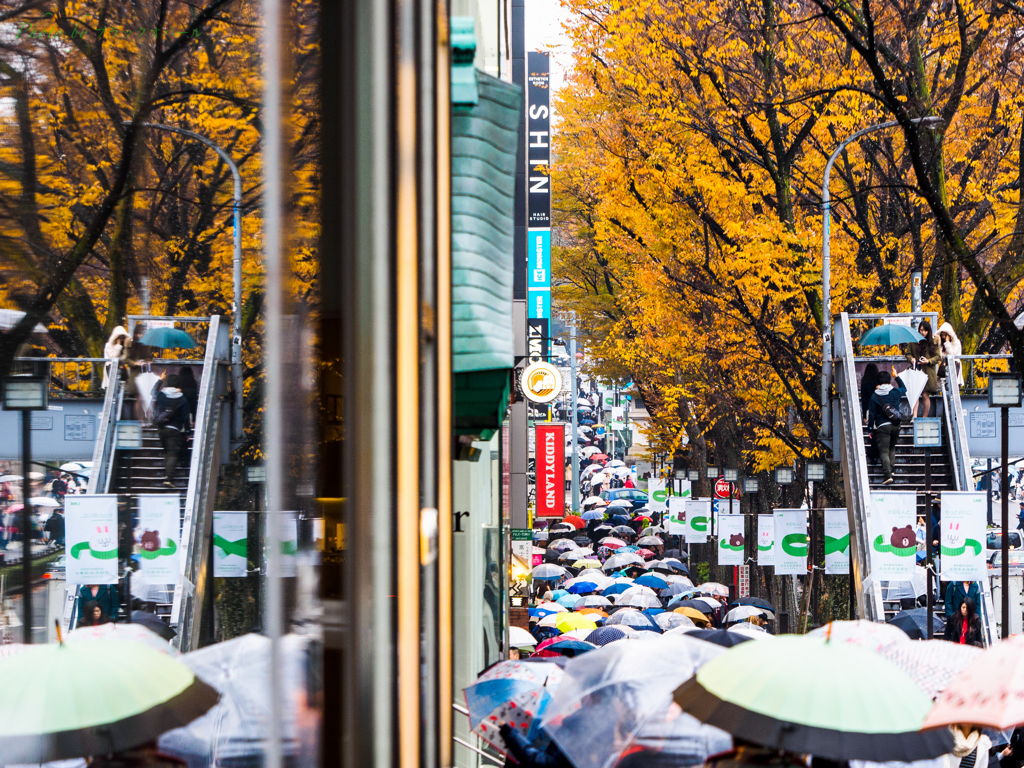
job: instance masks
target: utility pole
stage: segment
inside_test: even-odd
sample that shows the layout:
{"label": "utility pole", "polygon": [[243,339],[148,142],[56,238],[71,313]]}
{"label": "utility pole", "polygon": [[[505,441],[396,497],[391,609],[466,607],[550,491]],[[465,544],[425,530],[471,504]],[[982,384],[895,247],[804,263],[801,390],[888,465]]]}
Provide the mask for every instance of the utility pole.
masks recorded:
{"label": "utility pole", "polygon": [[570,328],[570,376],[571,380],[570,391],[571,425],[571,435],[572,441],[570,450],[571,476],[572,512],[580,510],[580,492],[579,463],[577,459],[578,443],[578,399],[577,376],[577,329],[575,313],[573,315]]}

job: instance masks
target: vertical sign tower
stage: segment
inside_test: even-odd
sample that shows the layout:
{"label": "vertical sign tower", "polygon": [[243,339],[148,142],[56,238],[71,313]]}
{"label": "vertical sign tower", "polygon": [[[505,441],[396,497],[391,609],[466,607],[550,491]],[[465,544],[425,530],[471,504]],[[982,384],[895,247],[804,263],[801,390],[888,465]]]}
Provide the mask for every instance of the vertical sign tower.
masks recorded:
{"label": "vertical sign tower", "polygon": [[549,54],[530,50],[527,57],[527,228],[528,354],[530,363],[549,360],[549,349],[551,305],[550,241],[551,227],[550,126]]}

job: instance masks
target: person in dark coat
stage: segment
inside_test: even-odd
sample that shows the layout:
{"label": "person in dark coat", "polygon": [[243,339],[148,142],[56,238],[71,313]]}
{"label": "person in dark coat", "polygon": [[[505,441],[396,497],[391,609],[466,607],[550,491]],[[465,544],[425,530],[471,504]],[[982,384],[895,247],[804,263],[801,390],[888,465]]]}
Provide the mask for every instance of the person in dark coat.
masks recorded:
{"label": "person in dark coat", "polygon": [[174,477],[184,444],[189,421],[189,405],[180,387],[180,378],[174,374],[169,375],[163,374],[162,379],[162,387],[159,382],[156,387],[153,409],[153,417],[164,452],[164,470],[165,478],[162,484],[166,487],[174,487]]}
{"label": "person in dark coat", "polygon": [[100,606],[98,602],[94,600],[85,603],[80,613],[80,619],[77,626],[98,626],[103,624],[112,623],[109,617]]}
{"label": "person in dark coat", "polygon": [[179,373],[180,390],[188,403],[191,422],[194,425],[197,412],[199,389],[191,366],[181,366]]}
{"label": "person in dark coat", "polygon": [[869,404],[872,396],[878,384],[878,377],[879,371],[876,363],[868,363],[861,378],[860,391],[860,396],[862,419],[866,419],[868,415]]}
{"label": "person in dark coat", "polygon": [[930,395],[938,393],[938,380],[937,369],[942,359],[942,352],[938,341],[928,321],[922,321],[918,327],[918,332],[924,337],[921,341],[908,345],[909,349],[905,357],[929,378],[921,395],[922,407],[918,411],[917,415],[924,417],[930,416]]}
{"label": "person in dark coat", "polygon": [[969,598],[975,607],[980,603],[980,589],[977,582],[966,582],[958,581],[950,583],[947,587],[944,598],[946,620],[948,624],[955,611],[959,609],[961,603],[965,598]]}
{"label": "person in dark coat", "polygon": [[96,603],[111,621],[115,621],[119,613],[119,598],[116,585],[82,585],[79,594],[79,602],[78,623],[81,624],[86,614],[86,605],[91,602]]}
{"label": "person in dark coat", "polygon": [[956,643],[979,647],[983,647],[981,622],[977,615],[974,601],[969,597],[964,597],[960,602],[957,611],[951,619],[947,621],[943,639]]}
{"label": "person in dark coat", "polygon": [[511,754],[523,768],[574,768],[571,763],[552,739],[544,751],[536,747],[517,729],[512,728],[507,724],[503,724],[499,731]]}
{"label": "person in dark coat", "polygon": [[870,400],[868,415],[867,428],[872,434],[880,456],[884,477],[883,484],[893,484],[893,469],[896,457],[896,446],[900,429],[900,423],[892,421],[884,415],[884,405],[892,406],[898,412],[901,398],[905,395],[905,386],[898,379],[896,387],[892,386],[892,376],[887,370],[878,373],[878,385]]}
{"label": "person in dark coat", "polygon": [[63,546],[65,538],[65,521],[61,508],[56,508],[48,519],[44,525],[44,531],[49,533],[49,540],[59,546]]}

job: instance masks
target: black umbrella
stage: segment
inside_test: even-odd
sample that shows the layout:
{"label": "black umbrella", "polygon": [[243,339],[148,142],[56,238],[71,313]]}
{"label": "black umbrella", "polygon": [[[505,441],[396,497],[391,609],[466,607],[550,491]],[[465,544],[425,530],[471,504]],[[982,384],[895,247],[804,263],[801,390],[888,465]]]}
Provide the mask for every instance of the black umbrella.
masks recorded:
{"label": "black umbrella", "polygon": [[669,559],[674,558],[684,562],[688,560],[688,555],[684,553],[677,549],[669,549],[665,551],[664,556],[665,559]]}
{"label": "black umbrella", "polygon": [[177,634],[176,630],[172,628],[155,614],[146,612],[139,610],[131,612],[131,622],[142,625],[155,633],[165,640],[172,640]]}
{"label": "black umbrella", "polygon": [[745,642],[751,641],[753,638],[741,633],[722,629],[702,629],[686,632],[687,636],[696,638],[728,648],[738,645]]}
{"label": "black umbrella", "polygon": [[[902,611],[886,622],[897,627],[906,633],[911,639],[922,640],[927,638],[927,608],[921,607]],[[932,615],[933,636],[941,636],[944,631],[944,624],[938,615]]]}
{"label": "black umbrella", "polygon": [[741,597],[729,604],[728,608],[731,609],[738,606],[744,606],[742,605],[753,606],[768,611],[774,614],[775,610],[774,606],[765,599],[754,597]]}

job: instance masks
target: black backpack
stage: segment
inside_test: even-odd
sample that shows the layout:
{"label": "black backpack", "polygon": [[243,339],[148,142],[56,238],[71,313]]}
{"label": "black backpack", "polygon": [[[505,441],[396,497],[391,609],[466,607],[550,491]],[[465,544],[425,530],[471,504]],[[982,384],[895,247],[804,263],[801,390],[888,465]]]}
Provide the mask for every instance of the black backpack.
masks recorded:
{"label": "black backpack", "polygon": [[882,414],[888,421],[894,425],[901,425],[902,423],[911,419],[911,411],[908,399],[904,396],[900,401],[898,406],[894,406],[890,403],[886,402],[882,402],[881,406]]}

